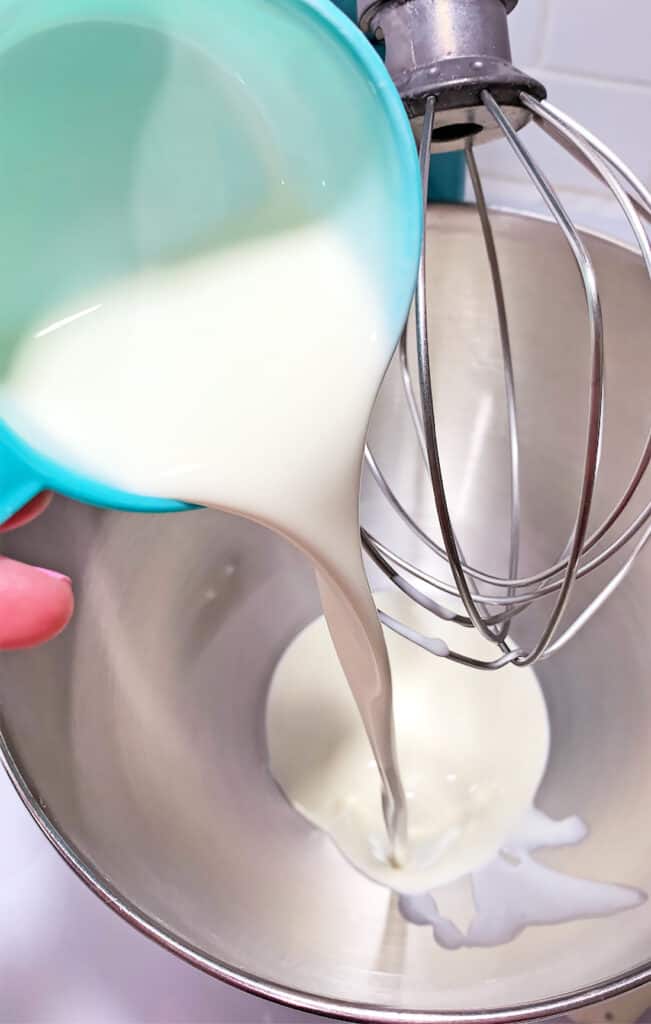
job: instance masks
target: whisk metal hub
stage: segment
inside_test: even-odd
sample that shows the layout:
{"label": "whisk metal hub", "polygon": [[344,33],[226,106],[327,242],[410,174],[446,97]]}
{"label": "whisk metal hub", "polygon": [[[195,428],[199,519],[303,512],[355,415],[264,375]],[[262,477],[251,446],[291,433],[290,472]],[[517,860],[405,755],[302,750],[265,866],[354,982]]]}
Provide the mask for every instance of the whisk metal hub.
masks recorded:
{"label": "whisk metal hub", "polygon": [[432,142],[438,152],[463,148],[466,137],[475,137],[477,142],[483,142],[501,134],[494,120],[485,110],[481,101],[482,90],[490,91],[515,129],[519,131],[532,117],[519,98],[523,92],[542,100],[547,96],[544,86],[512,65],[507,16],[514,4],[505,4],[504,0],[383,0],[366,9],[361,21],[369,33],[384,40],[386,48],[386,63],[412,121],[419,142],[427,98],[435,97],[437,120]]}

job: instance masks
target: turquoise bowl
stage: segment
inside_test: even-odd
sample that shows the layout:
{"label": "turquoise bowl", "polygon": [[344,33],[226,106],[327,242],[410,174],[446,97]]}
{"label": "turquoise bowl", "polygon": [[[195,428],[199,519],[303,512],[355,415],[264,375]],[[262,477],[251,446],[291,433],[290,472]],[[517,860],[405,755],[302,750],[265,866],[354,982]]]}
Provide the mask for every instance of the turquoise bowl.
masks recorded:
{"label": "turquoise bowl", "polygon": [[[378,282],[396,341],[404,323],[413,291],[422,237],[422,194],[413,136],[399,97],[380,58],[352,22],[328,0],[68,0],[34,0],[22,5],[0,0],[0,107],[5,145],[0,170],[0,219],[3,224],[3,308],[0,314],[0,384],[22,335],[52,308],[59,308],[117,278],[163,263],[312,218],[337,217]],[[92,505],[143,512],[173,512],[191,507],[181,502],[124,492],[74,469],[28,444],[8,423],[7,405],[0,423],[0,523],[5,521],[41,490],[50,489]],[[292,206],[281,197],[290,194],[301,199]]]}

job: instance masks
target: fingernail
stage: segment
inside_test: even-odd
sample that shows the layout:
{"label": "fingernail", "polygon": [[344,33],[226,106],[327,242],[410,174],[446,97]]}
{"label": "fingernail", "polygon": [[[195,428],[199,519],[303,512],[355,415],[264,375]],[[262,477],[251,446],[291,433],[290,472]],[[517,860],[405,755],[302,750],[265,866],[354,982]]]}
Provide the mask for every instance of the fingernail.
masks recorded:
{"label": "fingernail", "polygon": [[71,585],[72,581],[67,575],[48,569],[40,567],[34,567],[38,569],[37,570],[45,575],[55,579],[62,580],[66,582]]}

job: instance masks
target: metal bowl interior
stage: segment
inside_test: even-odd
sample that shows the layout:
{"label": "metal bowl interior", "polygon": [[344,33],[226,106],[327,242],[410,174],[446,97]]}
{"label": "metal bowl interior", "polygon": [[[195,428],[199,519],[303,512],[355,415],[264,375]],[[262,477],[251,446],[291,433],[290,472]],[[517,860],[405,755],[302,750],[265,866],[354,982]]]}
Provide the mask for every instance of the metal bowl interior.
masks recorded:
{"label": "metal bowl interior", "polygon": [[[430,932],[405,923],[391,894],[349,869],[327,838],[312,829],[287,805],[266,769],[263,721],[266,692],[274,663],[297,631],[319,612],[317,592],[304,559],[275,535],[234,517],[204,511],[160,518],[100,511],[59,500],[39,522],[2,540],[5,553],[65,570],[75,578],[78,595],[76,620],[63,637],[39,650],[2,656],[0,707],[4,756],[17,788],[52,841],[97,892],[137,926],[197,965],[235,984],[305,1009],[362,1020],[522,1020],[584,1004],[651,978],[651,902],[620,917],[529,929],[505,947],[446,952],[433,943]],[[552,752],[538,804],[555,817],[580,813],[592,831],[580,846],[546,852],[539,859],[573,875],[628,884],[651,893],[651,826],[645,810],[651,801],[651,690],[649,684],[651,565],[647,554],[612,600],[578,638],[539,671],[552,721]],[[579,280],[558,230],[543,220],[496,212],[494,222],[511,321],[524,448],[523,484],[525,568],[553,558],[563,546],[575,510],[585,429],[588,332]],[[433,357],[445,468],[466,552],[488,567],[503,568],[508,534],[505,429],[496,317],[475,211],[451,206],[430,211],[428,228]],[[646,435],[651,377],[647,284],[640,259],[624,247],[586,235],[601,287],[608,342],[608,411],[598,509],[614,503],[631,473]],[[433,513],[393,368],[378,403],[371,434],[378,458],[409,505],[426,516]],[[410,551],[370,481],[364,483],[361,514],[377,533]]]}

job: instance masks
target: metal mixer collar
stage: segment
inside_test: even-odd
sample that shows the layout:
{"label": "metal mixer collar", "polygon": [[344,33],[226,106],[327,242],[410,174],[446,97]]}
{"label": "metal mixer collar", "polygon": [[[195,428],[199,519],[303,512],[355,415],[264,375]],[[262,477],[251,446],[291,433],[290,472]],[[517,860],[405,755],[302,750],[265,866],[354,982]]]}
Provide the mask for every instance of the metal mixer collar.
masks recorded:
{"label": "metal mixer collar", "polygon": [[[510,478],[510,534],[508,570],[500,576],[468,562],[453,523],[441,462],[436,410],[432,392],[432,356],[437,340],[429,337],[426,295],[426,253],[423,245],[415,301],[416,367],[412,374],[406,331],[399,346],[404,392],[431,485],[440,540],[421,526],[392,489],[370,448],[365,452],[368,469],[396,515],[427,552],[435,554],[449,569],[450,581],[419,568],[364,528],[362,534],[365,551],[394,585],[433,614],[477,630],[500,649],[498,657],[485,663],[471,659],[383,614],[384,624],[434,653],[481,669],[496,669],[508,664],[527,667],[558,651],[585,625],[626,577],[650,537],[651,502],[631,514],[651,459],[651,432],[620,498],[598,525],[592,522],[603,440],[605,404],[605,334],[597,277],[589,254],[556,191],[517,134],[531,119],[609,189],[623,212],[651,277],[651,248],[641,217],[651,220],[651,195],[639,179],[605,144],[547,101],[544,86],[512,66],[507,17],[518,0],[359,0],[361,28],[385,45],[387,66],[402,97],[418,141],[425,199],[432,152],[464,148],[491,273],[501,344],[507,413]],[[496,138],[506,139],[563,233],[583,284],[590,335],[590,363],[586,378],[588,423],[577,512],[569,537],[554,562],[539,571],[521,575],[521,522],[519,409],[508,318],[508,297],[504,292],[499,259],[473,146]],[[553,600],[537,640],[524,650],[509,640],[513,620],[548,597]],[[576,583],[619,555],[618,569],[578,613],[567,614]]]}

